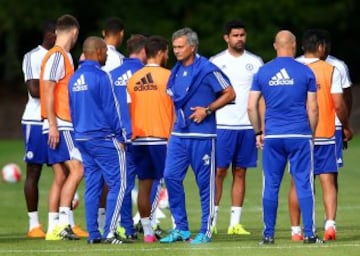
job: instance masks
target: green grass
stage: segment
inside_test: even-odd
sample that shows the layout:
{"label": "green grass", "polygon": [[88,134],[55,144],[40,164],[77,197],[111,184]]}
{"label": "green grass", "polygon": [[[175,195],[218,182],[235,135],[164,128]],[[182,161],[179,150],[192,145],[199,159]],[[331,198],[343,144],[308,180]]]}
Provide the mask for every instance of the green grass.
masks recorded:
{"label": "green grass", "polygon": [[[255,255],[298,256],[309,255],[324,256],[335,255],[358,256],[360,252],[360,220],[359,215],[360,205],[359,201],[360,189],[359,183],[360,177],[359,165],[360,147],[360,138],[355,138],[350,144],[349,148],[345,153],[345,167],[340,171],[339,180],[339,200],[337,222],[337,240],[323,245],[305,245],[290,241],[289,219],[287,208],[287,193],[289,186],[289,174],[285,175],[280,193],[278,216],[276,231],[276,244],[272,246],[259,246],[257,242],[261,239],[262,227],[261,194],[262,188],[262,177],[261,168],[252,169],[248,170],[246,196],[242,216],[242,222],[251,233],[251,236],[226,236],[226,230],[229,222],[230,194],[229,189],[231,178],[227,178],[217,225],[219,234],[213,236],[213,242],[205,245],[197,246],[191,246],[187,243],[165,244],[144,244],[141,240],[131,245],[87,245],[85,240],[77,241],[69,241],[49,242],[42,240],[31,240],[26,238],[28,223],[23,191],[23,180],[16,184],[10,184],[0,183],[0,255],[122,255],[141,256],[190,255],[198,256],[209,255]],[[191,232],[195,234],[199,228],[200,214],[199,197],[192,173],[190,170],[185,181],[187,195],[187,206]],[[25,175],[25,166],[22,161],[23,147],[21,140],[1,140],[0,145],[0,166],[10,162],[14,162],[20,165],[23,171],[23,179]],[[45,167],[40,182],[40,204],[39,208],[41,221],[46,229],[47,221],[47,194],[52,178],[52,169]],[[321,229],[324,213],[321,201],[321,190],[317,180],[316,185],[317,192],[316,219],[319,236],[323,233]],[[82,203],[75,212],[76,222],[85,228],[84,207]],[[161,221],[162,228],[171,229],[171,224],[169,218]],[[84,186],[82,182],[80,189],[81,195]],[[168,210],[164,210],[165,214],[169,216]]]}

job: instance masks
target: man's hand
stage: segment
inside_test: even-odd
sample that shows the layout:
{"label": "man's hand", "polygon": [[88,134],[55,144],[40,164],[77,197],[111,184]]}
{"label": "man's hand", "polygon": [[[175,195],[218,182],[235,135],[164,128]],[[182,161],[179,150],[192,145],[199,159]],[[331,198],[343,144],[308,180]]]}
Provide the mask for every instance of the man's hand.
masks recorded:
{"label": "man's hand", "polygon": [[60,136],[58,129],[56,125],[50,125],[49,127],[48,140],[48,144],[51,149],[56,149],[57,145],[59,144]]}

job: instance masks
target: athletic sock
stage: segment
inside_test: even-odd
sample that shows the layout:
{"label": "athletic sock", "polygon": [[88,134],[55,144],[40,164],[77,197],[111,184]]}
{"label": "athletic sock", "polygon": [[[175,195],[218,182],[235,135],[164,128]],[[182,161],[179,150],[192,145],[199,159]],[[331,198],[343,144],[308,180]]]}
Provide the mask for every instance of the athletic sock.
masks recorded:
{"label": "athletic sock", "polygon": [[74,227],[75,225],[74,217],[74,213],[73,210],[70,210],[69,213],[69,223],[71,227]]}
{"label": "athletic sock", "polygon": [[215,205],[214,210],[214,215],[213,220],[211,226],[216,226],[217,222],[217,218],[219,210],[219,206],[217,205]]}
{"label": "athletic sock", "polygon": [[65,225],[69,225],[69,217],[70,207],[59,207],[59,225],[63,226]]}
{"label": "athletic sock", "polygon": [[106,215],[105,210],[105,208],[99,208],[98,211],[98,222],[99,230],[104,230],[105,222]]}
{"label": "athletic sock", "polygon": [[301,234],[302,233],[301,226],[291,226],[291,235],[297,234]]}
{"label": "athletic sock", "polygon": [[336,226],[336,222],[333,220],[326,220],[324,229],[326,230],[330,227],[333,227],[335,230]]}
{"label": "athletic sock", "polygon": [[152,228],[150,218],[148,218],[150,217],[140,218],[144,232],[144,236],[150,235],[154,235],[154,232]]}
{"label": "athletic sock", "polygon": [[32,229],[37,227],[40,226],[39,219],[39,215],[37,211],[33,211],[35,212],[28,212],[29,220],[29,230],[33,230]]}
{"label": "athletic sock", "polygon": [[48,215],[48,227],[47,231],[50,232],[52,232],[57,225],[58,225],[59,221],[59,213],[57,212],[49,212]]}
{"label": "athletic sock", "polygon": [[242,207],[231,206],[233,207],[231,207],[230,220],[230,227],[234,227],[236,225],[240,223],[240,219],[241,211]]}

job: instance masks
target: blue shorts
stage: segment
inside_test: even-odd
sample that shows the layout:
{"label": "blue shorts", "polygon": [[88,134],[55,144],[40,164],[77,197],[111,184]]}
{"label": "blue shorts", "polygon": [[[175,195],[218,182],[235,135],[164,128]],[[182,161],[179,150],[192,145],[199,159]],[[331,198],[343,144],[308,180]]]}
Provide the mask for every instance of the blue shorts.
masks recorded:
{"label": "blue shorts", "polygon": [[343,139],[342,128],[341,126],[337,126],[336,129],[335,137],[336,141],[336,147],[337,163],[339,168],[342,167],[343,167]]}
{"label": "blue shorts", "polygon": [[217,167],[224,168],[228,168],[232,164],[233,167],[240,167],[244,168],[255,167],[257,166],[257,155],[256,140],[255,135],[253,130],[239,130],[217,129],[216,152],[216,163]]}
{"label": "blue shorts", "polygon": [[327,173],[337,173],[338,171],[336,152],[336,146],[335,144],[331,144],[329,145],[315,145],[314,150],[314,174],[317,175]]}
{"label": "blue shorts", "polygon": [[133,156],[134,162],[136,166],[136,174],[140,180],[149,179],[159,179],[163,178],[165,164],[167,145],[133,145]]}
{"label": "blue shorts", "polygon": [[25,145],[25,153],[24,160],[26,163],[39,164],[46,164],[48,161],[48,154],[47,147],[48,149],[47,140],[47,136],[42,133],[42,125],[28,124],[22,124],[22,128],[24,141]]}
{"label": "blue shorts", "polygon": [[[48,146],[47,145],[48,151],[49,164],[52,165],[50,164],[62,163],[69,160],[77,160],[82,161],[82,158],[80,152],[76,146],[75,141],[73,137],[73,132],[68,130],[61,130],[60,132],[59,130],[60,136],[59,143],[56,149],[52,149]],[[45,135],[48,137],[48,134]]]}

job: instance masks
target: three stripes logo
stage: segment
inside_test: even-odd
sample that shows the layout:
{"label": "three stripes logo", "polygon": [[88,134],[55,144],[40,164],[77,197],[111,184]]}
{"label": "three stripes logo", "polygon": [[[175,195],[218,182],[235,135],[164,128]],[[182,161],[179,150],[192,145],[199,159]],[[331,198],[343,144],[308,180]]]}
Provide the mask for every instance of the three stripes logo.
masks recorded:
{"label": "three stripes logo", "polygon": [[157,90],[158,88],[156,84],[155,84],[153,79],[151,73],[148,73],[138,81],[137,80],[136,84],[134,88],[134,91],[140,91]]}
{"label": "three stripes logo", "polygon": [[128,81],[132,75],[132,74],[131,70],[129,70],[127,71],[117,78],[115,82],[114,83],[115,86],[126,86]]}
{"label": "three stripes logo", "polygon": [[78,79],[77,79],[72,88],[72,91],[75,92],[84,91],[88,89],[88,85],[86,84],[84,75],[82,73]]}
{"label": "three stripes logo", "polygon": [[289,76],[285,68],[283,68],[274,76],[273,76],[269,82],[269,85],[272,86],[277,86],[290,85],[294,85],[294,80],[291,78]]}

